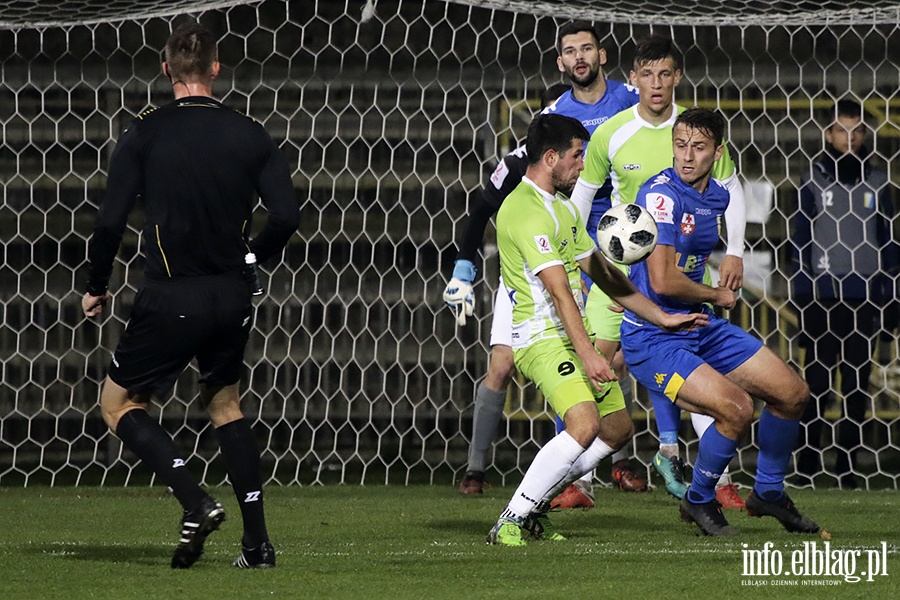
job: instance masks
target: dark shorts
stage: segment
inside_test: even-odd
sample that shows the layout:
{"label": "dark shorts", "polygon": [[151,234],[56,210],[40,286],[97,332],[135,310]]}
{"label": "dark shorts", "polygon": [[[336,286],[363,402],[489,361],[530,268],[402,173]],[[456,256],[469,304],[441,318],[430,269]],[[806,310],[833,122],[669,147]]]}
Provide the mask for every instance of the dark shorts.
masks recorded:
{"label": "dark shorts", "polygon": [[112,358],[108,374],[113,381],[133,393],[149,392],[161,397],[168,393],[191,360],[196,357],[201,377],[199,382],[214,386],[230,385],[239,381],[243,371],[243,357],[253,318],[253,310],[248,284],[238,276],[193,277],[171,282],[148,281],[136,296],[130,319]]}

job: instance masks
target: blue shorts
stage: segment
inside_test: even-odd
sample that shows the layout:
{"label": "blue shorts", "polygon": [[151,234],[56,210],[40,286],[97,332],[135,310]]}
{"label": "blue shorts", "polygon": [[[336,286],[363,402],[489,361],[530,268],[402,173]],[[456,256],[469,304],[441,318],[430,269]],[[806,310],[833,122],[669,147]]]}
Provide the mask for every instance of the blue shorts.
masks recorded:
{"label": "blue shorts", "polygon": [[756,354],[762,346],[762,342],[725,319],[710,314],[710,325],[691,332],[668,333],[650,324],[637,325],[627,320],[622,322],[621,337],[623,355],[629,370],[641,384],[645,386],[651,395],[662,396],[673,402],[684,382],[692,372],[704,363],[724,375],[732,371]]}

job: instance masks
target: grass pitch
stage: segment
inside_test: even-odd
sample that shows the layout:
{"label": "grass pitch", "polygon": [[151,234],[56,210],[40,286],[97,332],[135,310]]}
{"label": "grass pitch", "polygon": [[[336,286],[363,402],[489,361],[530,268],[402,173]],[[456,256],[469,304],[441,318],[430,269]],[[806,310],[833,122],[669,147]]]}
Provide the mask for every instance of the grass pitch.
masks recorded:
{"label": "grass pitch", "polygon": [[266,501],[270,533],[278,553],[278,568],[265,571],[242,571],[229,566],[239,551],[240,515],[230,488],[211,490],[228,510],[228,521],[208,540],[204,557],[189,571],[174,571],[168,566],[179,528],[179,505],[161,488],[0,488],[0,596],[4,599],[154,598],[362,598],[367,599],[552,598],[839,598],[894,599],[900,586],[900,494],[893,492],[792,491],[796,503],[833,535],[829,544],[846,559],[850,550],[863,549],[855,571],[866,570],[865,549],[887,547],[886,574],[852,584],[839,577],[748,577],[743,574],[745,549],[761,550],[768,541],[784,556],[784,568],[789,570],[791,553],[814,540],[823,549],[822,537],[790,535],[771,518],[755,519],[734,510],[725,513],[742,534],[728,539],[701,538],[694,526],[679,522],[676,501],[658,489],[646,494],[626,494],[610,489],[598,489],[596,509],[563,511],[553,516],[559,531],[570,537],[567,542],[531,542],[527,548],[488,547],[483,540],[511,494],[512,488],[488,490],[484,497],[462,497],[449,486],[268,487]]}

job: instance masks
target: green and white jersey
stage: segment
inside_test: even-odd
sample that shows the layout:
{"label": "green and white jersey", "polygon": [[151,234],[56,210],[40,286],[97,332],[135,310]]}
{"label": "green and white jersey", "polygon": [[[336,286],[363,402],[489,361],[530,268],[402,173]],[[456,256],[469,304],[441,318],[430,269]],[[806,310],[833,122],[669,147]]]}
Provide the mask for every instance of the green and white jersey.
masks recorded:
{"label": "green and white jersey", "polygon": [[549,294],[538,276],[543,269],[557,265],[563,266],[566,270],[573,297],[583,317],[585,327],[590,335],[591,329],[584,315],[584,305],[578,260],[585,258],[595,251],[595,246],[586,231],[577,211],[568,199],[560,195],[554,196],[541,190],[527,176],[507,197],[498,211],[496,223],[502,279],[509,291],[513,308],[512,349],[523,348],[543,339],[568,337]]}
{"label": "green and white jersey", "polygon": [[[601,186],[609,176],[614,187],[611,196],[612,204],[633,203],[641,186],[650,178],[662,171],[673,166],[673,152],[672,131],[676,118],[685,108],[674,104],[669,120],[655,126],[638,115],[638,105],[621,111],[596,129],[588,145],[584,168],[579,178],[592,186]],[[736,168],[726,146],[720,159],[714,164],[712,177],[723,182],[735,174]]]}

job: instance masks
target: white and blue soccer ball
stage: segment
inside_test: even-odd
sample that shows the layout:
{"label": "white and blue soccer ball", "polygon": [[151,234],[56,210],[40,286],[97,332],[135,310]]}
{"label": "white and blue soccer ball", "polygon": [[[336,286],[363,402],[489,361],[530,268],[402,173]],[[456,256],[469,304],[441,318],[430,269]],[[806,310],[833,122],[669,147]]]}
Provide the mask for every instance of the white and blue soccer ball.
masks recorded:
{"label": "white and blue soccer ball", "polygon": [[599,221],[597,229],[597,242],[602,253],[610,260],[619,264],[630,265],[645,259],[655,248],[658,237],[658,229],[655,221],[646,209],[636,204],[624,203],[614,206],[606,211]]}

